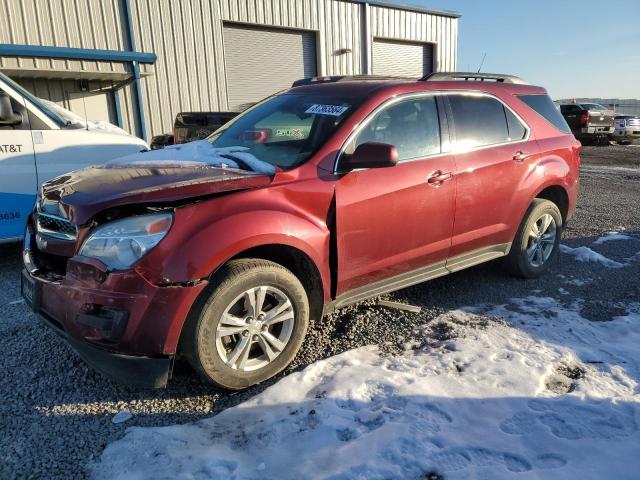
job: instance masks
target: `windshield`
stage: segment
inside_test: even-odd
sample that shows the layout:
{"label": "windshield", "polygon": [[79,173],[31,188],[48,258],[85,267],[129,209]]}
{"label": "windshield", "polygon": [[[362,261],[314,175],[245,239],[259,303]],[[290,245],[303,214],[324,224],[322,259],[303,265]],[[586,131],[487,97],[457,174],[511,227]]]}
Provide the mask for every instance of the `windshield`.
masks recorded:
{"label": "windshield", "polygon": [[607,110],[608,108],[600,104],[591,103],[587,103],[585,104],[581,104],[584,109],[589,110]]}
{"label": "windshield", "polygon": [[321,147],[340,124],[354,109],[353,98],[313,94],[290,93],[272,97],[248,110],[208,137],[207,141],[215,148],[240,148],[247,154],[269,164],[286,169],[295,167],[305,162]]}
{"label": "windshield", "polygon": [[43,104],[42,100],[36,97],[5,75],[0,72],[0,81],[6,84],[25,98],[59,125],[64,127],[68,123],[65,119],[61,118],[58,114],[50,110],[47,106]]}

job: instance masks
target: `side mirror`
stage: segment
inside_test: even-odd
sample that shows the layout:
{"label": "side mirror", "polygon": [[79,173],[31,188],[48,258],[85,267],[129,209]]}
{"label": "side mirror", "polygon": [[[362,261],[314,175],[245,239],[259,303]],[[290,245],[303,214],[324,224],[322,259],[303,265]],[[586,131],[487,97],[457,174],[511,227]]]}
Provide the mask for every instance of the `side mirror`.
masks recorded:
{"label": "side mirror", "polygon": [[0,126],[12,126],[19,125],[22,121],[22,114],[14,112],[9,95],[4,92],[0,91]]}
{"label": "side mirror", "polygon": [[351,170],[361,168],[379,168],[395,166],[398,161],[398,157],[397,148],[393,145],[375,142],[367,142],[358,146],[352,154],[343,158],[341,165],[345,170]]}

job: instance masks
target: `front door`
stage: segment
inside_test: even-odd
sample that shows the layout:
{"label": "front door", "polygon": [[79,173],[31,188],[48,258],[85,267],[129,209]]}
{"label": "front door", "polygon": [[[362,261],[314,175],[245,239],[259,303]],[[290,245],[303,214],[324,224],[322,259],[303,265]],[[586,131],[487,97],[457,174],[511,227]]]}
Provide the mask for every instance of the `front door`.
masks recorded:
{"label": "front door", "polygon": [[28,114],[22,97],[7,88],[0,87],[0,150],[0,241],[20,237],[24,234],[24,228],[27,217],[34,205],[38,188],[36,167]]}
{"label": "front door", "polygon": [[455,184],[453,180],[454,164],[452,156],[441,153],[440,126],[435,96],[425,95],[392,101],[368,120],[346,149],[345,154],[349,154],[360,144],[371,141],[396,145],[400,161],[395,167],[356,170],[346,173],[336,184],[337,262],[337,296],[372,283],[387,280],[430,266],[443,269],[449,251],[454,217]]}

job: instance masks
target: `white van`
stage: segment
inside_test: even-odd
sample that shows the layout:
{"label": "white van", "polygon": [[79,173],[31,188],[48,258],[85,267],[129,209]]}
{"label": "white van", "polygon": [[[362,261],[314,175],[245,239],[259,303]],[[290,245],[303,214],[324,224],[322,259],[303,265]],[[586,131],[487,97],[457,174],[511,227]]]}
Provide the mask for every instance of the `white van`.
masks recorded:
{"label": "white van", "polygon": [[22,237],[27,216],[33,208],[39,186],[45,181],[59,175],[91,165],[103,163],[114,158],[149,149],[144,141],[127,133],[111,124],[88,122],[51,102],[42,100],[34,96],[0,72],[0,243],[18,239]]}

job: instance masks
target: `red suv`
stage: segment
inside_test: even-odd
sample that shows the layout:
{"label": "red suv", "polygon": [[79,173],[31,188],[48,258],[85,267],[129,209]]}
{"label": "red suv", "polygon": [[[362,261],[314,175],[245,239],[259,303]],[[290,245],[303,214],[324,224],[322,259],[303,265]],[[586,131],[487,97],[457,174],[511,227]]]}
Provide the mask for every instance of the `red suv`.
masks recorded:
{"label": "red suv", "polygon": [[418,81],[341,78],[317,78],[265,100],[241,114],[205,140],[139,154],[64,175],[45,184],[27,227],[24,243],[23,296],[44,321],[62,335],[96,369],[138,386],[164,386],[170,377],[174,356],[183,354],[204,379],[230,389],[244,388],[275,375],[290,363],[303,342],[310,320],[352,303],[502,257],[510,271],[525,278],[543,274],[557,253],[562,229],[574,211],[579,181],[580,146],[544,89],[505,75],[439,73]]}

